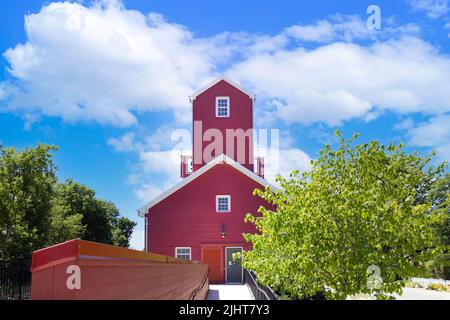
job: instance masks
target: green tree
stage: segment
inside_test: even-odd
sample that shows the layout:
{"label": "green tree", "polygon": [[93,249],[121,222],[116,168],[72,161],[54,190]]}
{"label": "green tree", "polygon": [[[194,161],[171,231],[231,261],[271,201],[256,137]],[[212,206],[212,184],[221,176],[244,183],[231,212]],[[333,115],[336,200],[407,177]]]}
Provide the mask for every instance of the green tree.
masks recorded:
{"label": "green tree", "polygon": [[431,184],[429,189],[425,196],[427,200],[432,203],[432,209],[435,212],[443,215],[443,220],[435,225],[435,229],[440,243],[445,248],[443,253],[437,256],[426,264],[428,271],[431,276],[447,279],[450,279],[450,174],[448,173],[438,179],[437,179]]}
{"label": "green tree", "polygon": [[15,258],[19,256],[29,256],[32,251],[43,246],[47,240],[47,234],[50,224],[52,188],[56,180],[55,172],[56,168],[52,161],[52,152],[58,149],[53,146],[40,144],[35,148],[27,148],[19,152],[12,148],[4,148],[0,145],[0,258]]}
{"label": "green tree", "polygon": [[127,247],[127,249],[130,245],[130,240],[133,232],[133,228],[138,224],[124,217],[120,217],[114,221],[113,236],[113,244],[117,246],[123,247]]}
{"label": "green tree", "polygon": [[[77,228],[69,227],[72,232],[76,230],[81,232],[81,238],[85,240],[128,247],[130,239],[135,223],[126,218],[120,216],[120,212],[113,203],[96,198],[95,191],[82,184],[77,183],[72,180],[68,180],[58,186],[56,196],[57,200],[56,203],[61,212],[60,216],[65,217],[72,217]],[[82,229],[79,228],[81,223]]]}
{"label": "green tree", "polygon": [[54,185],[54,195],[52,201],[52,206],[51,223],[48,241],[48,245],[60,243],[73,239],[83,237],[87,227],[82,224],[83,217],[83,213],[75,213],[71,205],[68,200],[65,185],[58,183]]}
{"label": "green tree", "polygon": [[440,240],[442,244],[446,246],[450,246],[450,173],[447,173],[445,176],[439,179],[434,183],[430,189],[429,193],[427,195],[428,201],[432,203],[432,209],[441,214],[445,216],[444,217],[443,221],[436,226],[436,230],[438,234]]}
{"label": "green tree", "polygon": [[[260,207],[261,217],[247,215],[246,220],[255,224],[259,234],[248,234],[244,237],[253,244],[253,250],[244,253],[244,266],[256,272],[263,283],[268,284],[292,297],[307,298],[322,292],[328,299],[343,299],[351,295],[364,294],[377,294],[380,299],[391,293],[400,292],[404,284],[402,280],[416,274],[417,264],[426,261],[438,251],[433,225],[442,219],[441,215],[430,211],[431,204],[416,204],[417,188],[426,181],[430,158],[422,158],[415,154],[405,154],[402,145],[381,145],[376,141],[354,146],[356,135],[348,141],[340,137],[339,148],[334,150],[328,145],[321,151],[318,160],[313,162],[311,172],[300,174],[294,171],[289,178],[277,177],[283,191],[255,190],[255,193],[272,205],[273,209]],[[382,281],[372,282],[371,270],[380,269]]]}

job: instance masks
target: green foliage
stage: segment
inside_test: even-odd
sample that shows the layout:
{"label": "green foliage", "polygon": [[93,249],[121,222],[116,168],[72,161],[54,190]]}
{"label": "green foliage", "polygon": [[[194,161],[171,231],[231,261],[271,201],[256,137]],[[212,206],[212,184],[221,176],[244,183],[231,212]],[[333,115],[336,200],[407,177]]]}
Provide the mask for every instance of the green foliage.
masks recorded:
{"label": "green foliage", "polygon": [[429,272],[432,277],[450,280],[450,254],[446,253],[448,254],[441,254],[437,256],[426,264],[428,272]]}
{"label": "green foliage", "polygon": [[[348,141],[340,137],[339,149],[334,150],[328,145],[321,151],[318,160],[313,162],[311,171],[301,174],[294,172],[287,178],[277,177],[283,191],[254,190],[258,194],[276,209],[260,207],[261,218],[248,215],[245,220],[254,223],[260,234],[248,234],[244,237],[253,244],[253,250],[244,253],[244,266],[256,272],[263,283],[271,285],[275,289],[292,297],[303,299],[323,291],[327,299],[344,299],[350,295],[367,294],[376,294],[378,298],[387,298],[387,294],[400,293],[404,284],[402,280],[415,275],[418,266],[439,251],[433,226],[443,219],[440,213],[430,213],[431,203],[418,204],[416,198],[421,186],[426,185],[426,179],[432,179],[433,171],[428,169],[430,158],[422,158],[415,154],[405,154],[402,145],[380,145],[377,141],[354,146],[356,135]],[[368,268],[372,265],[379,266],[381,273],[382,283],[378,286],[368,286]]]}
{"label": "green foliage", "polygon": [[27,148],[21,151],[17,151],[13,148],[3,148],[0,144],[0,259],[13,259],[21,256],[29,257],[34,250],[53,244],[63,242],[71,239],[78,238],[122,246],[128,246],[135,223],[119,215],[119,211],[113,203],[97,199],[93,190],[85,186],[69,180],[61,184],[57,183],[56,168],[52,160],[52,151],[56,151],[57,147],[39,144],[36,148]]}
{"label": "green foliage", "polygon": [[67,240],[76,237],[91,241],[115,245],[124,247],[128,247],[132,232],[136,224],[127,218],[121,217],[118,208],[112,203],[96,198],[96,192],[84,185],[75,182],[71,180],[68,180],[56,187],[55,200],[55,207],[57,216],[68,217],[72,219],[65,222],[72,221],[70,227],[65,229],[73,232]]}
{"label": "green foliage", "polygon": [[439,239],[442,244],[446,246],[450,246],[450,173],[448,173],[443,177],[435,180],[426,196],[428,201],[432,203],[432,208],[435,212],[440,213],[445,217],[441,222],[436,225],[436,231],[438,235]]}
{"label": "green foliage", "polygon": [[438,223],[436,223],[434,227],[440,243],[444,246],[444,254],[436,256],[434,259],[426,263],[426,269],[429,275],[428,276],[446,279],[450,279],[450,233],[450,174],[446,173],[443,177],[439,177],[433,180],[430,179],[428,191],[424,189],[426,192],[422,192],[420,200],[424,199],[432,204],[432,210],[436,213],[442,214],[444,218]]}
{"label": "green foliage", "polygon": [[405,283],[405,287],[416,288],[422,288],[422,285],[420,283],[412,281],[406,281]]}
{"label": "green foliage", "polygon": [[432,283],[430,283],[427,287],[427,289],[432,290],[444,292],[446,292],[450,291],[450,289],[449,287],[442,284]]}
{"label": "green foliage", "polygon": [[56,181],[55,173],[56,169],[51,159],[52,157],[51,151],[56,151],[56,147],[39,144],[36,148],[27,148],[20,152],[12,148],[4,148],[0,145],[0,257],[7,257],[14,258],[20,256],[29,256],[31,251],[44,245],[47,239],[46,235],[50,225],[51,202],[53,185]]}
{"label": "green foliage", "polygon": [[130,245],[129,241],[133,232],[134,227],[138,224],[126,218],[122,217],[118,218],[114,223],[113,234],[113,241],[114,245],[124,247],[129,247]]}

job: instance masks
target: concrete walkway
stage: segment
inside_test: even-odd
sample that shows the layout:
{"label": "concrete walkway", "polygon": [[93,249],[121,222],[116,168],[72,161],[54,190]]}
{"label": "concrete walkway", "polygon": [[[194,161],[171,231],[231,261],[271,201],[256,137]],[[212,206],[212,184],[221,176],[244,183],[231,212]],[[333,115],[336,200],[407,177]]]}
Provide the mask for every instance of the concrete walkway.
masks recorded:
{"label": "concrete walkway", "polygon": [[450,293],[446,292],[441,292],[432,290],[428,290],[423,288],[404,288],[403,293],[400,297],[396,297],[397,300],[450,300]]}
{"label": "concrete walkway", "polygon": [[208,295],[206,300],[254,300],[252,293],[247,285],[233,284],[226,285],[210,285]]}

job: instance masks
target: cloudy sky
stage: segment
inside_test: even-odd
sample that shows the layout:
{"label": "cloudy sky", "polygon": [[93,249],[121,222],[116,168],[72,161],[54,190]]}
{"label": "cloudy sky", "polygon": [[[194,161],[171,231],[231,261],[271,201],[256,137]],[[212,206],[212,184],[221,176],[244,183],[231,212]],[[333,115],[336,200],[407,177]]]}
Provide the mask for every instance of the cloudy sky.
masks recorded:
{"label": "cloudy sky", "polygon": [[[284,160],[278,168],[270,167],[269,177],[295,169],[307,170],[309,162],[326,143],[334,143],[333,132],[338,129],[348,136],[355,132],[361,133],[360,141],[376,139],[384,143],[404,142],[408,150],[425,154],[434,149],[438,151],[437,161],[450,160],[450,0],[320,1],[222,1],[111,0],[59,2],[36,0],[19,1],[4,0],[0,4],[0,144],[21,148],[41,142],[60,146],[56,161],[61,179],[72,178],[95,189],[100,197],[115,202],[124,214],[139,223],[133,241],[133,248],[143,248],[143,225],[135,210],[178,181],[179,159],[174,149],[178,138],[190,130],[191,117],[188,96],[218,76],[225,75],[256,94],[255,128],[280,129],[280,158]],[[367,28],[367,7],[372,4],[379,5],[382,16],[380,31]]]}

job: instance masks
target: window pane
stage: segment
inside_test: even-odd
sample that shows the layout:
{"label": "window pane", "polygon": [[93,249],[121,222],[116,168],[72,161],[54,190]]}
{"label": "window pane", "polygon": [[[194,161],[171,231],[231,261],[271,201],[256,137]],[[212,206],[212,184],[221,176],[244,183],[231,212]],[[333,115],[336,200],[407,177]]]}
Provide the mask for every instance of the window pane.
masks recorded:
{"label": "window pane", "polygon": [[224,212],[228,212],[229,210],[229,200],[231,200],[227,197],[219,197],[217,200],[217,207],[218,211]]}
{"label": "window pane", "polygon": [[218,117],[229,117],[230,112],[229,111],[229,98],[217,98],[216,103],[216,112]]}
{"label": "window pane", "polygon": [[180,259],[189,260],[190,260],[191,249],[189,248],[177,248],[177,250],[176,257]]}

